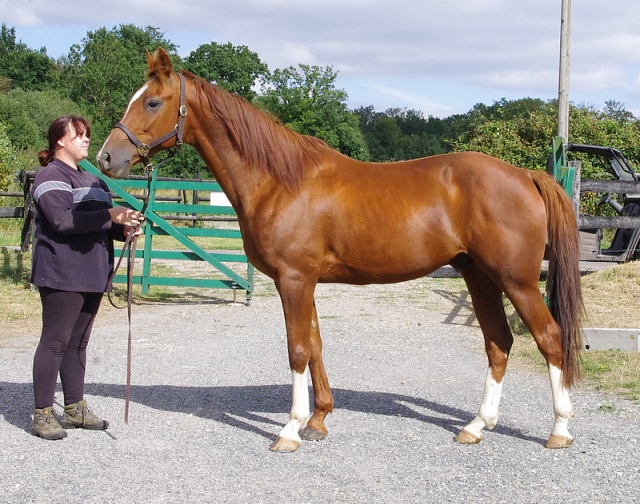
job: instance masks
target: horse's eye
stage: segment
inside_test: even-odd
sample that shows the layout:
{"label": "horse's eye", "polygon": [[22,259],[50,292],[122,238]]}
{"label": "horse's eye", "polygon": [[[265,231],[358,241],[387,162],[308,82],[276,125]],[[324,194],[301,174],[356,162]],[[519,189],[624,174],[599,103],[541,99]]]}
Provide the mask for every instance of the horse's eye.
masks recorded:
{"label": "horse's eye", "polygon": [[156,109],[160,106],[161,102],[158,100],[152,99],[147,103],[147,107],[152,110]]}

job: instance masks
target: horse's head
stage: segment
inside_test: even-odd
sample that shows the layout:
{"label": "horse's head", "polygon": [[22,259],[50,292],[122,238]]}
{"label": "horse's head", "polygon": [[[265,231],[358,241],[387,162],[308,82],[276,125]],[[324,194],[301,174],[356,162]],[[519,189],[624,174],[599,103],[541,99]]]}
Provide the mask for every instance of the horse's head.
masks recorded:
{"label": "horse's head", "polygon": [[133,96],[122,119],[111,132],[105,141],[97,156],[97,161],[102,172],[111,177],[122,178],[129,174],[130,167],[139,162],[149,163],[149,159],[157,152],[181,145],[183,124],[186,113],[184,98],[185,89],[184,78],[173,70],[169,55],[161,47],[152,57],[147,51],[147,58],[149,66],[148,80]]}

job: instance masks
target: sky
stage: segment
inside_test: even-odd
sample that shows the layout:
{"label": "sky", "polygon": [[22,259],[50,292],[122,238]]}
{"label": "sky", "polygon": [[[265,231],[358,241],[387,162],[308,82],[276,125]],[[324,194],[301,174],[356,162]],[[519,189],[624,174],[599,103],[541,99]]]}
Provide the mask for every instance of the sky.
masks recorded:
{"label": "sky", "polygon": [[[347,91],[349,107],[372,106],[380,113],[391,107],[419,110],[426,116],[444,117],[467,112],[476,104],[531,97],[546,100],[558,98],[558,83],[562,0],[131,0],[0,0],[0,21],[16,31],[16,38],[35,51],[46,46],[48,56],[56,58],[67,54],[72,44],[81,44],[88,32],[104,27],[110,30],[122,24],[157,27],[166,39],[178,46],[178,53],[184,58],[199,46],[213,42],[249,47],[271,70],[304,64],[332,67],[337,73],[336,87]],[[570,80],[569,98],[572,103],[603,108],[608,100],[624,103],[626,108],[640,118],[640,3],[636,0],[579,0],[571,2]]]}

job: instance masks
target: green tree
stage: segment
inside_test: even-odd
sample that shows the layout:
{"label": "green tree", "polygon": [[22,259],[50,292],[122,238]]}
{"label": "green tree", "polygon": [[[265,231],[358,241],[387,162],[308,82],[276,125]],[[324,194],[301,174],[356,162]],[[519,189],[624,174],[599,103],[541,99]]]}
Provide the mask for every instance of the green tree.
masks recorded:
{"label": "green tree", "polygon": [[187,57],[184,62],[185,69],[210,82],[214,82],[219,86],[226,90],[239,95],[251,102],[257,95],[253,88],[256,82],[268,76],[268,66],[261,61],[256,53],[251,51],[245,46],[233,46],[230,42],[223,45],[214,42],[200,46]]}
{"label": "green tree", "polygon": [[71,99],[81,105],[93,118],[93,135],[103,139],[122,116],[132,95],[144,83],[147,66],[145,51],[154,52],[160,45],[171,54],[176,66],[181,66],[180,60],[176,53],[176,46],[164,38],[162,33],[156,28],[149,26],[143,29],[130,24],[123,24],[111,30],[103,28],[88,33],[81,44],[72,45],[67,59],[63,61],[62,83]]}
{"label": "green tree", "polygon": [[448,138],[449,128],[445,121],[431,116],[426,120],[421,111],[409,109],[391,108],[382,113],[376,113],[372,106],[359,108],[355,112],[359,119],[360,128],[363,133],[373,160],[378,161],[393,161],[411,159],[444,153],[448,150]]}
{"label": "green tree", "polygon": [[384,114],[377,114],[367,126],[364,136],[367,143],[370,154],[372,160],[377,162],[401,160],[405,158],[402,146],[402,138],[403,134],[395,119]]}
{"label": "green tree", "polygon": [[626,109],[624,103],[613,100],[609,100],[605,102],[605,107],[603,111],[603,115],[610,119],[616,120],[622,124],[624,124],[630,121],[634,121],[634,117],[632,113]]}
{"label": "green tree", "polygon": [[556,124],[556,116],[537,112],[533,112],[527,115],[517,116],[507,120],[495,119],[488,120],[482,116],[477,116],[469,128],[458,140],[454,141],[454,149],[460,151],[480,151],[498,158],[520,167],[536,169],[544,169],[551,150],[551,144]]}
{"label": "green tree", "polygon": [[385,115],[395,120],[402,133],[402,147],[403,157],[400,159],[411,159],[444,153],[448,151],[447,142],[448,127],[446,129],[446,123],[439,119],[431,116],[426,119],[420,110],[394,108],[386,110]]}
{"label": "green tree", "polygon": [[[38,165],[37,154],[40,150],[47,148],[47,133],[50,123],[57,117],[68,114],[86,115],[78,105],[53,90],[35,91],[25,91],[18,88],[10,91],[6,94],[0,94],[0,122],[3,126],[4,147],[3,156],[4,167],[13,181],[21,170],[32,170]],[[93,151],[97,150],[98,146],[92,146]],[[11,147],[7,150],[6,141]]]}
{"label": "green tree", "polygon": [[25,90],[43,90],[49,87],[52,81],[52,75],[55,65],[54,61],[48,57],[44,47],[37,51],[30,49],[23,43],[16,40],[15,28],[9,28],[3,23],[0,28],[0,77],[9,82],[3,87],[21,88]]}
{"label": "green tree", "polygon": [[276,70],[268,81],[262,82],[262,96],[257,98],[258,105],[278,118],[287,126],[300,133],[314,136],[323,140],[344,154],[357,159],[368,159],[369,155],[366,143],[359,129],[357,115],[347,108],[348,95],[344,90],[336,89],[335,82],[337,75],[330,66],[323,68],[317,66],[299,65],[298,70],[294,67]]}
{"label": "green tree", "polygon": [[[470,119],[467,129],[454,143],[455,150],[476,150],[490,154],[522,167],[543,169],[546,165],[546,160],[550,153],[551,140],[556,133],[557,121],[557,105],[555,100],[544,102],[540,100],[525,99],[510,102],[503,100],[490,107],[476,106],[469,115]],[[640,124],[618,102],[609,102],[602,112],[590,106],[583,106],[570,105],[569,134],[571,142],[614,147],[620,149],[635,163],[640,157]],[[585,173],[589,176],[595,175],[588,166]],[[597,172],[601,169],[593,167]]]}
{"label": "green tree", "polygon": [[466,116],[466,126],[464,132],[452,142],[454,150],[476,150],[497,157],[517,166],[528,168],[545,169],[557,123],[557,106],[554,100],[546,101],[529,98],[510,101],[503,99],[490,106],[478,103]]}
{"label": "green tree", "polygon": [[[63,115],[71,114],[86,115],[79,105],[64,97],[54,90],[38,91],[27,91],[20,89],[14,89],[6,94],[0,94],[0,121],[6,125],[6,133],[13,146],[18,150],[30,148],[42,149],[47,147],[47,133],[49,126],[54,119]],[[38,162],[34,157],[33,162]]]}

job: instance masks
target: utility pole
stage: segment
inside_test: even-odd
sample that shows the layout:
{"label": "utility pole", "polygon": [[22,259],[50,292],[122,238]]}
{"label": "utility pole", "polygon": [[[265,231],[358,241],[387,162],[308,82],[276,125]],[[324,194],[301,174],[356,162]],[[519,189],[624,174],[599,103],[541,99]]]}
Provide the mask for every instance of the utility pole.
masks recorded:
{"label": "utility pole", "polygon": [[562,0],[561,25],[560,52],[559,79],[558,102],[558,136],[562,137],[564,142],[568,144],[569,136],[569,82],[570,72],[569,68],[570,52],[571,24],[571,0]]}

